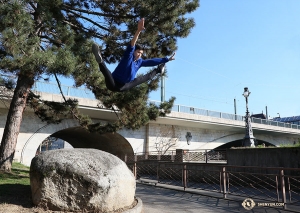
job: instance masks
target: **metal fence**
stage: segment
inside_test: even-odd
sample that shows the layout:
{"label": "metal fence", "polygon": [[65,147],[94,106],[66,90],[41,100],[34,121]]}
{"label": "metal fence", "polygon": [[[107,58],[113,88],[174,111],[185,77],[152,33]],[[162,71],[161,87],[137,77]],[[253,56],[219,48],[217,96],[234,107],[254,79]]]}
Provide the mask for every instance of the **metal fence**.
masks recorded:
{"label": "metal fence", "polygon": [[296,212],[300,212],[300,169],[250,167],[234,166],[207,164],[183,163],[175,163],[156,161],[157,162],[145,161],[141,162],[127,163],[128,167],[130,168],[137,179],[146,182],[151,182],[157,184],[165,184],[179,187],[183,187],[184,190],[188,189],[193,189],[219,193],[225,198],[235,198],[236,196],[240,197],[251,198],[259,202],[277,202],[284,203],[283,208],[291,210]]}
{"label": "metal fence", "polygon": [[[95,99],[95,97],[92,91],[89,90],[84,88],[79,88],[71,86],[61,85],[61,88],[64,95],[67,96],[82,98]],[[54,94],[60,94],[60,91],[58,85],[55,83],[45,82],[35,81],[35,82],[32,89],[33,91],[37,91],[42,92]]]}
{"label": "metal fence", "polygon": [[[233,114],[203,109],[196,108],[188,106],[178,105],[174,104],[171,110],[175,112],[180,112],[199,115],[207,116],[226,119],[232,120],[243,121],[245,120],[244,116]],[[72,86],[61,85],[62,90],[64,95],[68,96],[95,99],[94,94],[88,89],[72,87]],[[33,87],[33,90],[36,91],[55,94],[61,94],[57,84],[53,83],[36,81]],[[257,123],[267,125],[296,129],[300,129],[300,125],[294,124],[275,121],[266,119],[262,119],[251,117],[251,123]],[[156,101],[150,101],[148,102],[158,105],[162,102]]]}
{"label": "metal fence", "polygon": [[282,127],[287,128],[300,129],[300,126],[296,124],[288,123],[280,122],[271,120],[261,119],[256,118],[252,117],[251,120],[252,123],[256,123],[268,125]]}
{"label": "metal fence", "polygon": [[145,161],[149,160],[156,161],[183,162],[205,163],[227,163],[227,159],[226,150],[212,150],[208,149],[190,150],[183,150],[180,149],[176,150],[170,150],[164,153],[152,151],[153,152],[141,153],[136,153],[132,155],[126,155],[122,158],[121,158],[124,162],[129,163],[141,161]]}

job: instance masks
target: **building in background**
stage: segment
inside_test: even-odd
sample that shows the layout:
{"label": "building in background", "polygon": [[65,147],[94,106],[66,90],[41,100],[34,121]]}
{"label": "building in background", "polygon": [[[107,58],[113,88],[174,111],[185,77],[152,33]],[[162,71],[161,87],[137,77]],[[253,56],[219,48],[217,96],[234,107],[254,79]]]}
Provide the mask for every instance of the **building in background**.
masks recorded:
{"label": "building in background", "polygon": [[282,117],[277,117],[273,118],[273,121],[288,123],[299,125],[300,125],[300,116],[293,116],[291,117],[284,117],[280,118]]}
{"label": "building in background", "polygon": [[72,149],[73,147],[67,142],[61,139],[53,137],[48,137],[42,142],[37,151],[37,154],[41,154],[39,153],[50,150],[63,149]]}

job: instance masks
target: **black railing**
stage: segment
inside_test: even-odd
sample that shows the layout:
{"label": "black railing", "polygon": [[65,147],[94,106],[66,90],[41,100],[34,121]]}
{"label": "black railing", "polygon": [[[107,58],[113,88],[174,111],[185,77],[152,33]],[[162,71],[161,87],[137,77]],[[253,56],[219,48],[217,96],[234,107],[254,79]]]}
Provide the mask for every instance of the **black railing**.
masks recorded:
{"label": "black railing", "polygon": [[137,179],[143,182],[148,182],[158,184],[172,185],[173,186],[181,187],[185,190],[189,189],[193,189],[199,192],[204,191],[219,193],[225,198],[234,198],[238,197],[251,198],[257,202],[282,203],[282,208],[291,210],[295,212],[300,212],[300,169],[295,168],[274,168],[250,167],[207,164],[183,163],[177,163],[157,161],[140,161],[132,163],[127,163],[128,167],[130,168]]}
{"label": "black railing", "polygon": [[122,157],[120,157],[124,162],[129,163],[141,161],[154,160],[159,161],[180,162],[184,162],[205,163],[227,163],[227,159],[226,150],[212,150],[208,149],[198,150],[186,150],[178,149],[178,150],[163,152],[158,152],[136,153],[132,155],[126,155]]}

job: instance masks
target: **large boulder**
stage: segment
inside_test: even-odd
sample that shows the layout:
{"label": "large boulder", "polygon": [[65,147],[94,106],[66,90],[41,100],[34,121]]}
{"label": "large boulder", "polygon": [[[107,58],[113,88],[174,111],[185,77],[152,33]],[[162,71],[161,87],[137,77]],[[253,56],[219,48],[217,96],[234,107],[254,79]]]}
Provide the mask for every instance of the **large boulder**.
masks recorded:
{"label": "large boulder", "polygon": [[111,212],[131,206],[134,202],[136,184],[135,179],[132,173],[128,168],[125,163],[115,156],[106,152],[94,149],[62,149],[47,151],[33,158],[30,169],[30,179],[33,203],[38,206],[57,211],[73,211]]}

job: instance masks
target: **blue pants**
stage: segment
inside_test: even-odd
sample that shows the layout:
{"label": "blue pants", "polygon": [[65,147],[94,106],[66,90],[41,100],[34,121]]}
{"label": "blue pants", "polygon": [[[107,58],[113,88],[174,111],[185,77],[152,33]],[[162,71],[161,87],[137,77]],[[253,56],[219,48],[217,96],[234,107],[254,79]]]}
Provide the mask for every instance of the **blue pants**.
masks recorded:
{"label": "blue pants", "polygon": [[121,92],[126,91],[134,87],[147,81],[151,79],[159,72],[158,68],[157,68],[150,72],[144,75],[142,75],[136,78],[132,81],[127,83],[121,83],[116,81],[113,77],[111,73],[106,66],[103,61],[103,63],[99,63],[99,66],[100,70],[104,76],[105,80],[106,86],[109,90],[114,91]]}

